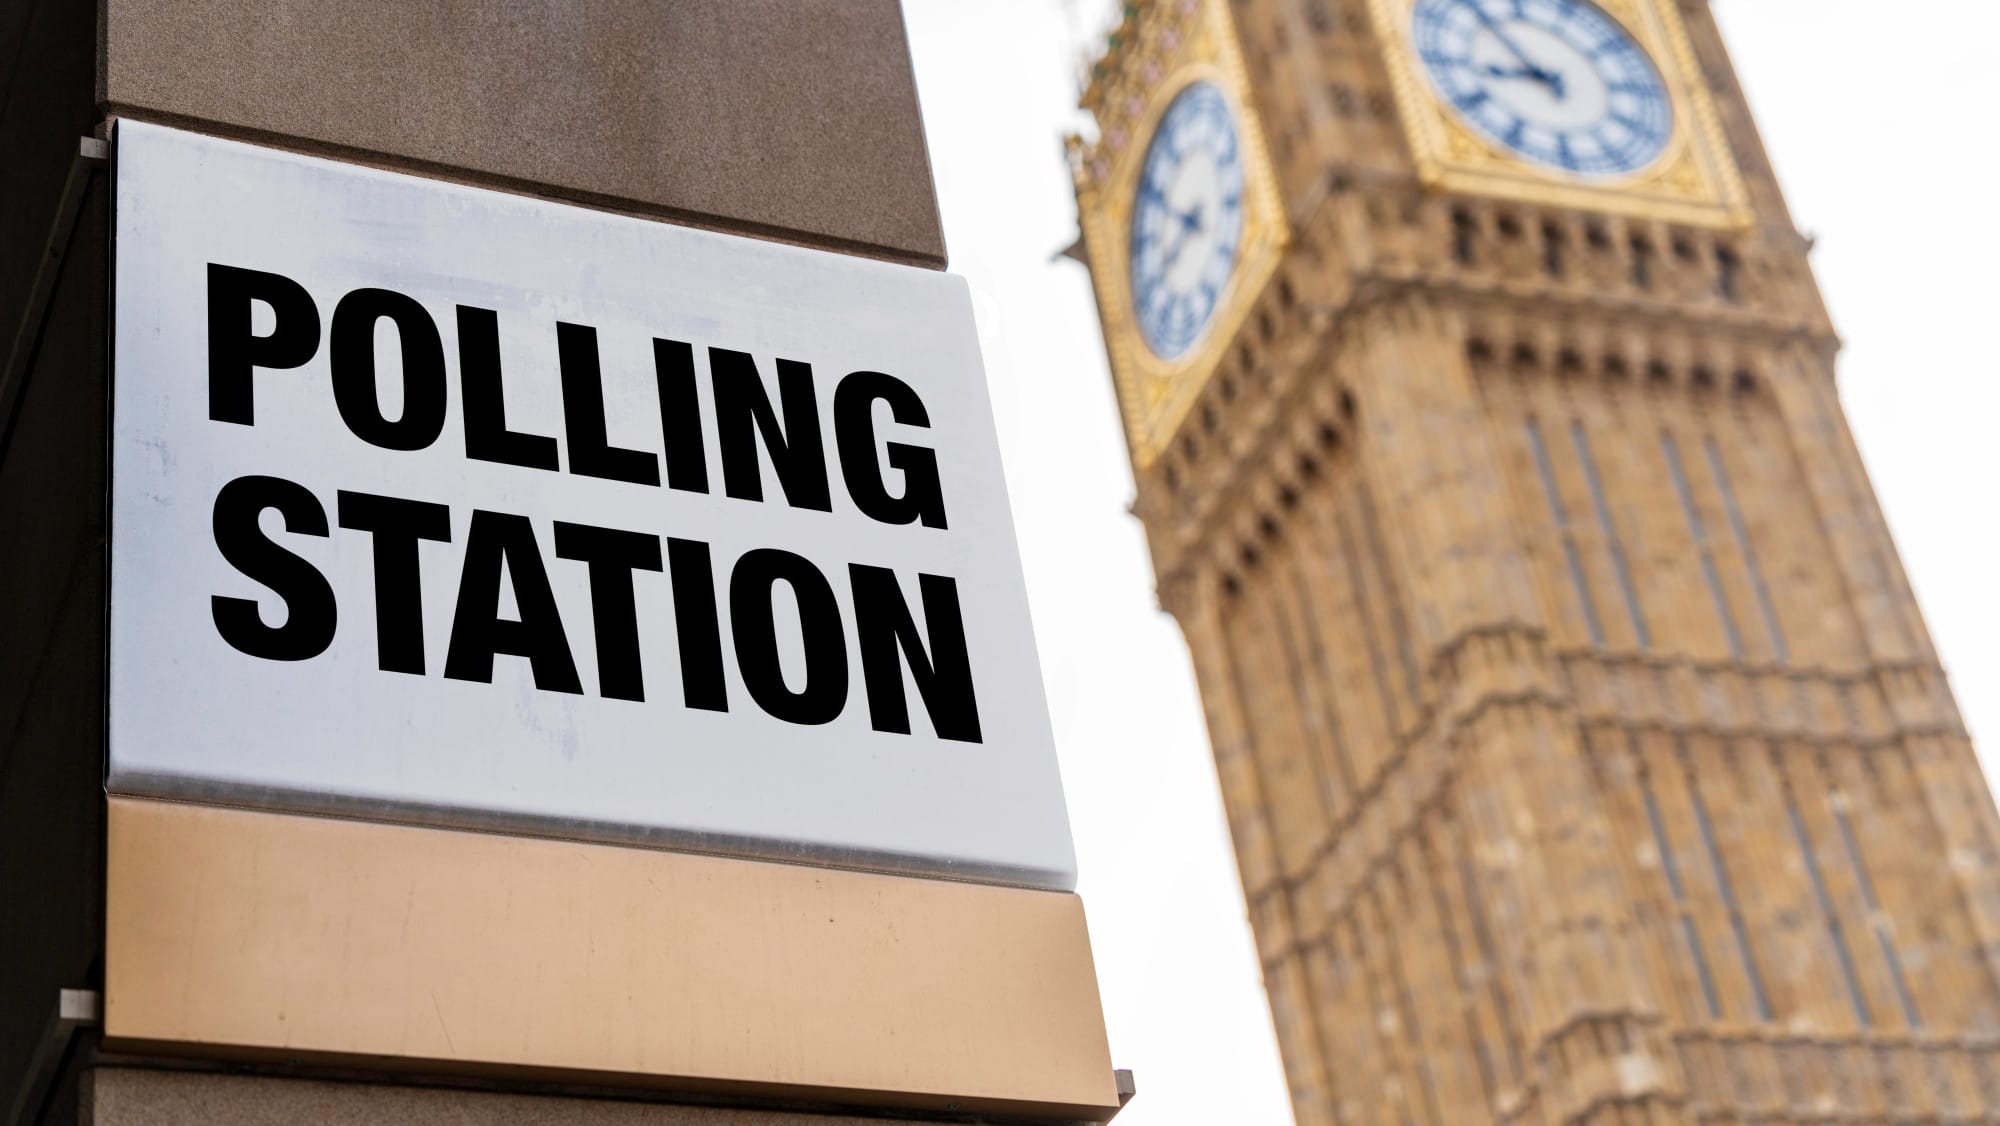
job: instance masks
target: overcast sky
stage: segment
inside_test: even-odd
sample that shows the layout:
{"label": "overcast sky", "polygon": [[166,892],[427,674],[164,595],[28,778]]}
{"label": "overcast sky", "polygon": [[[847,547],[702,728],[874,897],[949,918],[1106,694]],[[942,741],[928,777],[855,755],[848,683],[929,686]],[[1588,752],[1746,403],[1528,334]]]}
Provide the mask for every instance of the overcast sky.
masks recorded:
{"label": "overcast sky", "polygon": [[[1104,26],[1110,3],[1054,0],[904,0],[952,262],[973,288],[1062,763],[1115,1063],[1136,1071],[1140,1097],[1118,1118],[1121,1126],[1287,1123],[1290,1116],[1186,651],[1174,623],[1157,609],[1141,530],[1127,510],[1133,491],[1087,277],[1079,265],[1049,258],[1075,236],[1075,213],[1059,140],[1074,124],[1076,38]],[[1996,538],[1986,507],[2000,480],[1992,271],[2000,246],[1991,212],[1997,156],[1979,111],[1995,103],[1990,44],[2000,40],[2000,5],[1966,0],[1717,0],[1715,6],[1801,229],[1817,238],[1816,270],[1846,344],[1841,367],[1842,397],[1973,734],[2000,735],[2000,592],[1992,575]]]}

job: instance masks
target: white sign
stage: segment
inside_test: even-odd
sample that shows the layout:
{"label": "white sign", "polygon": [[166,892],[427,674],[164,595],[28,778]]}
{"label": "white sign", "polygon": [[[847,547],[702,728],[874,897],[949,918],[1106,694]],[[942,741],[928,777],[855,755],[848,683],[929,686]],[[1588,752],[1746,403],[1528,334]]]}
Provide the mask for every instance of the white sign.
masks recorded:
{"label": "white sign", "polygon": [[1023,583],[966,286],[950,275],[617,216],[124,122],[117,137],[109,770],[112,790],[609,839],[1068,889],[1075,867]]}

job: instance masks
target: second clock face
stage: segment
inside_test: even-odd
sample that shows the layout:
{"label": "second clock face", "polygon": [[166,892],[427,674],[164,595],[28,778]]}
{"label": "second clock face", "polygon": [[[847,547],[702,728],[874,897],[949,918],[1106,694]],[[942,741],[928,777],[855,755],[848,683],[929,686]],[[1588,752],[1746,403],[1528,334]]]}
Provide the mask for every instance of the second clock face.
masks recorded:
{"label": "second clock face", "polygon": [[1129,250],[1132,297],[1141,335],[1155,354],[1170,361],[1181,357],[1208,329],[1233,269],[1243,234],[1244,165],[1233,116],[1223,92],[1211,82],[1197,81],[1178,94],[1162,116],[1142,161],[1132,213]]}
{"label": "second clock face", "polygon": [[1471,126],[1491,140],[1538,164],[1580,175],[1611,176],[1633,173],[1654,162],[1665,150],[1672,128],[1672,110],[1663,82],[1651,59],[1616,20],[1586,0],[1418,0],[1412,15],[1412,44],[1435,88]]}

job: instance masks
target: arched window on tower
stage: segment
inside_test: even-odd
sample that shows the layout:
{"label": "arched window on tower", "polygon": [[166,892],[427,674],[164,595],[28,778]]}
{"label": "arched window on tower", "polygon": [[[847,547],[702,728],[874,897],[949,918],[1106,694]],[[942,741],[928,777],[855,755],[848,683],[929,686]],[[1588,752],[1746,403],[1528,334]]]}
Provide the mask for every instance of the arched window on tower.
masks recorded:
{"label": "arched window on tower", "polygon": [[1741,263],[1735,251],[1727,245],[1716,245],[1714,253],[1717,271],[1716,276],[1716,291],[1718,296],[1733,303],[1741,300],[1739,276],[1741,267]]}
{"label": "arched window on tower", "polygon": [[1652,259],[1654,255],[1654,249],[1650,241],[1642,235],[1634,235],[1630,243],[1630,279],[1633,286],[1642,290],[1650,288],[1652,280]]}
{"label": "arched window on tower", "polygon": [[1472,265],[1475,260],[1475,249],[1474,242],[1477,231],[1477,224],[1471,213],[1463,208],[1455,208],[1451,214],[1453,246],[1453,257],[1460,265]]}

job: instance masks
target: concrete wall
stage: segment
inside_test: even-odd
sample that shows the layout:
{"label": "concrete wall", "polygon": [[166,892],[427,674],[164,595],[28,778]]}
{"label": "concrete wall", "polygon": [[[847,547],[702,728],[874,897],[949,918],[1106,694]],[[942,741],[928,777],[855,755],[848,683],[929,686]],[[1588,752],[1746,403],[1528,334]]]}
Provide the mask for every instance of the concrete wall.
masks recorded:
{"label": "concrete wall", "polygon": [[533,0],[412,4],[397,0],[105,0],[100,97],[109,111],[409,167],[718,227],[942,267],[945,250],[899,4],[894,0]]}

